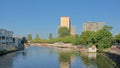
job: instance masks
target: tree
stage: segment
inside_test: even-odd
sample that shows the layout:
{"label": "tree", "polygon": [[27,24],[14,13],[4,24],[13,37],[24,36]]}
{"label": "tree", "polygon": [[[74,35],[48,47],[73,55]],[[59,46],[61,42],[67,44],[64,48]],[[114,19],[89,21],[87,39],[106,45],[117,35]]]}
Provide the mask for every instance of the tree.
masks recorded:
{"label": "tree", "polygon": [[70,36],[70,30],[66,27],[60,27],[58,30],[58,37],[63,37]]}
{"label": "tree", "polygon": [[119,34],[115,35],[114,40],[115,38],[115,41],[118,45],[120,42],[120,32]]}
{"label": "tree", "polygon": [[66,43],[72,43],[73,40],[75,40],[73,36],[64,36],[66,37],[62,37],[60,41]]}
{"label": "tree", "polygon": [[28,41],[32,41],[32,35],[30,34],[28,34],[27,39]]}
{"label": "tree", "polygon": [[75,45],[79,45],[80,43],[80,36],[78,35],[74,35],[76,36],[73,36],[72,40],[72,44]]}
{"label": "tree", "polygon": [[40,38],[38,34],[36,34],[34,41],[36,43],[40,42]]}
{"label": "tree", "polygon": [[96,32],[90,31],[83,32],[80,36],[80,44],[84,45],[85,46],[89,46],[96,45],[100,53],[101,52],[104,50],[102,49],[109,48],[111,47],[113,43],[113,40],[112,33],[109,31],[113,28],[110,26],[104,26],[106,27],[102,27],[104,28]]}
{"label": "tree", "polygon": [[103,29],[102,29],[98,31],[97,31],[96,35],[95,42],[99,51],[100,52],[104,50],[102,49],[109,48],[112,46],[113,39],[111,31],[110,33],[110,28],[106,27],[108,28],[105,27],[107,26],[103,27]]}
{"label": "tree", "polygon": [[111,26],[106,25],[102,28],[105,30],[109,30],[107,31],[112,30],[113,27]]}
{"label": "tree", "polygon": [[115,39],[116,39],[120,40],[120,33],[116,35],[115,34]]}
{"label": "tree", "polygon": [[24,46],[24,43],[27,43],[27,41],[26,37],[23,37],[21,41],[21,42]]}
{"label": "tree", "polygon": [[52,35],[52,33],[49,34],[49,39],[53,38]]}
{"label": "tree", "polygon": [[91,31],[87,31],[83,32],[80,36],[80,44],[87,46],[90,46],[95,43],[94,40],[94,38],[95,32]]}

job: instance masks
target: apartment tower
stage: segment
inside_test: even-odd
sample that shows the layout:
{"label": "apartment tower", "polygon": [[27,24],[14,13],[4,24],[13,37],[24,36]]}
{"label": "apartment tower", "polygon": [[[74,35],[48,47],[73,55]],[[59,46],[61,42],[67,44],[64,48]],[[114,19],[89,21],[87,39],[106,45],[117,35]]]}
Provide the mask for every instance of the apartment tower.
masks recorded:
{"label": "apartment tower", "polygon": [[97,31],[101,29],[105,26],[105,23],[103,22],[87,22],[83,23],[82,31],[84,32],[85,31]]}
{"label": "apartment tower", "polygon": [[60,27],[67,27],[70,31],[71,26],[70,22],[70,18],[67,16],[62,16],[60,19]]}
{"label": "apartment tower", "polygon": [[76,27],[75,26],[71,26],[71,30],[70,31],[72,36],[75,36],[76,34]]}

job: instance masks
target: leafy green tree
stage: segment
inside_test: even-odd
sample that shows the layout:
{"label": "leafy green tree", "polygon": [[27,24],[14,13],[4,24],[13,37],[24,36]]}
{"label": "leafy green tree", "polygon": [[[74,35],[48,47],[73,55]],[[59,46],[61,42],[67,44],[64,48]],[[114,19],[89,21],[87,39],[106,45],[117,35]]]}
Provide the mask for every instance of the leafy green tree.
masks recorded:
{"label": "leafy green tree", "polygon": [[32,35],[30,34],[28,34],[27,39],[28,41],[32,41]]}
{"label": "leafy green tree", "polygon": [[90,46],[95,43],[94,40],[94,36],[95,32],[91,31],[87,31],[83,32],[80,36],[80,44],[87,46]]}
{"label": "leafy green tree", "polygon": [[79,35],[74,35],[76,36],[73,36],[72,40],[72,44],[75,45],[79,45],[80,44],[80,40],[79,42],[80,38]]}
{"label": "leafy green tree", "polygon": [[27,41],[26,37],[23,37],[21,41],[22,44],[27,43]]}
{"label": "leafy green tree", "polygon": [[34,41],[35,43],[39,43],[40,42],[40,38],[38,34],[36,34]]}
{"label": "leafy green tree", "polygon": [[49,34],[49,39],[53,38],[52,35],[52,33]]}
{"label": "leafy green tree", "polygon": [[116,35],[115,36],[114,38],[116,43],[120,43],[120,33]]}
{"label": "leafy green tree", "polygon": [[98,31],[97,31],[96,35],[95,42],[98,48],[99,52],[103,51],[102,50],[106,48],[110,48],[112,45],[113,40],[112,33],[111,34],[110,29],[106,28],[108,29],[104,29],[107,27],[105,26],[104,28]]}
{"label": "leafy green tree", "polygon": [[70,36],[70,30],[66,27],[60,27],[58,30],[58,37],[63,37]]}
{"label": "leafy green tree", "polygon": [[102,27],[104,28],[96,32],[90,31],[83,32],[80,36],[80,44],[84,45],[82,46],[87,46],[88,47],[89,46],[96,45],[99,51],[100,52],[104,50],[102,49],[109,48],[112,46],[113,42],[113,37],[111,32],[109,31],[113,28],[109,26],[104,26],[106,27]]}
{"label": "leafy green tree", "polygon": [[111,26],[106,25],[102,28],[105,30],[109,30],[108,31],[113,29],[113,27]]}
{"label": "leafy green tree", "polygon": [[74,38],[73,36],[67,36],[61,39],[63,41],[61,42],[68,43],[72,43],[72,42]]}

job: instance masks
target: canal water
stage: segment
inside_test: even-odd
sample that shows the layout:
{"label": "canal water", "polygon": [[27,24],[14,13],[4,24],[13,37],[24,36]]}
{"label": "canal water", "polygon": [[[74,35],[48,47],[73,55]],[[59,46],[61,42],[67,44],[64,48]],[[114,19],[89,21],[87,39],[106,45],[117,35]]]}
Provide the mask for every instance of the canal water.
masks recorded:
{"label": "canal water", "polygon": [[64,49],[58,48],[47,47],[37,46],[29,46],[31,47],[27,47],[25,50],[12,53],[6,55],[0,56],[0,68],[114,68],[114,66],[113,66],[111,61],[108,60],[103,56],[99,54],[93,53],[86,54],[86,53],[81,54],[76,51],[69,49],[62,48]]}

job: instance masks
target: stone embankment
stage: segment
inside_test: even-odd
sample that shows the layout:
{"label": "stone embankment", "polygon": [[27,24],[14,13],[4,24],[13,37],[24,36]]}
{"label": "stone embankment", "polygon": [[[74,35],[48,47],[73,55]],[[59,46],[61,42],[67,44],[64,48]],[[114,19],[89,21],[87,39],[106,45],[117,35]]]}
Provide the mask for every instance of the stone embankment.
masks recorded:
{"label": "stone embankment", "polygon": [[120,49],[115,47],[113,47],[103,52],[103,54],[104,54],[108,57],[114,62],[116,63],[119,68],[120,68]]}
{"label": "stone embankment", "polygon": [[115,53],[104,52],[104,54],[108,57],[114,62],[115,62],[118,67],[120,68],[120,55],[114,54]]}
{"label": "stone embankment", "polygon": [[7,49],[6,49],[2,51],[0,51],[0,56],[10,53],[17,51],[24,50],[24,46],[20,46],[18,47],[14,47]]}

